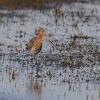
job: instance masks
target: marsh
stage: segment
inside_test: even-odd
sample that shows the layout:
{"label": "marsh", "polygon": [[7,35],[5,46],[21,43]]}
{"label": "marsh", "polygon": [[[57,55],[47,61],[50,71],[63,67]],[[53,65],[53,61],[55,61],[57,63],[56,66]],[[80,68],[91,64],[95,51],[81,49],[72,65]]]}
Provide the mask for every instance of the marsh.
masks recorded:
{"label": "marsh", "polygon": [[[58,100],[80,100],[78,99],[85,100],[99,100],[100,98],[100,40],[100,6],[99,1],[92,2],[87,0],[86,2],[79,2],[77,1],[68,3],[61,3],[61,5],[56,7],[55,1],[53,7],[49,2],[49,8],[42,7],[42,9],[34,9],[31,7],[27,8],[23,7],[18,9],[16,6],[13,10],[6,7],[1,8],[0,13],[0,100]],[[35,28],[42,27],[48,34],[48,44],[46,40],[47,39],[43,39],[41,51],[35,56],[26,50],[26,45],[29,41],[35,34]],[[57,15],[55,14],[60,13]]]}

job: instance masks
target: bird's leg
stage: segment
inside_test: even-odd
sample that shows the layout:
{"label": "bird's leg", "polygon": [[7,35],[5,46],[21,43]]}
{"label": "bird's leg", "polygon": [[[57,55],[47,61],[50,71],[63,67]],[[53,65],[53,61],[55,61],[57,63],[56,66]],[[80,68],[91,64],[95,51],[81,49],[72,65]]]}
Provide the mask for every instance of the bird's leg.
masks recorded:
{"label": "bird's leg", "polygon": [[39,66],[38,61],[35,55],[36,64],[35,62],[36,68],[36,81],[39,76]]}
{"label": "bird's leg", "polygon": [[31,56],[31,60],[32,66],[32,72],[31,72],[33,75],[33,69],[34,71],[33,67],[34,67],[33,63],[34,65],[33,61],[35,57],[36,56]]}

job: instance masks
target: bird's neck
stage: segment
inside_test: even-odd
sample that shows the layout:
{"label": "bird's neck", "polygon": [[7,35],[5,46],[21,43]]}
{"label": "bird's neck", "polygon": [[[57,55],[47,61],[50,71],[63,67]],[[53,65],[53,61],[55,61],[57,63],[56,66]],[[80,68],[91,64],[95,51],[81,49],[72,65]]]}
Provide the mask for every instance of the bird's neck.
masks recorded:
{"label": "bird's neck", "polygon": [[36,44],[36,48],[40,48],[42,43],[43,37],[43,33],[39,33],[39,35],[37,37]]}
{"label": "bird's neck", "polygon": [[43,38],[43,33],[41,32],[39,32],[37,37],[37,41],[42,42]]}

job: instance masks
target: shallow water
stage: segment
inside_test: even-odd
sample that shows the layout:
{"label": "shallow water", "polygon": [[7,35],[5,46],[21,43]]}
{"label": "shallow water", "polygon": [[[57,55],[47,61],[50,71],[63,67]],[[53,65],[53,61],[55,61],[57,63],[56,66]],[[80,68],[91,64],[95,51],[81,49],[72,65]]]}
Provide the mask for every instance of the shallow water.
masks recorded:
{"label": "shallow water", "polygon": [[[1,17],[0,22],[0,100],[52,100],[75,100],[79,99],[84,100],[100,100],[100,59],[99,61],[100,55],[100,49],[99,45],[100,41],[99,37],[100,27],[100,9],[99,11],[100,5],[73,3],[69,5],[63,5],[61,9],[62,9],[64,15],[57,19],[58,21],[56,22],[56,18],[54,15],[54,9],[47,11],[42,11],[34,10],[36,11],[29,10],[13,11],[4,11],[0,10]],[[40,26],[42,26],[48,34],[48,38],[51,42],[46,43],[46,39],[44,36],[42,51],[36,56],[29,53],[25,48],[27,42],[31,39],[34,34],[35,29]],[[78,44],[74,47],[68,45],[75,41],[70,37],[77,33],[81,33],[81,35],[87,35],[91,38],[87,39],[80,39],[76,40]]]}

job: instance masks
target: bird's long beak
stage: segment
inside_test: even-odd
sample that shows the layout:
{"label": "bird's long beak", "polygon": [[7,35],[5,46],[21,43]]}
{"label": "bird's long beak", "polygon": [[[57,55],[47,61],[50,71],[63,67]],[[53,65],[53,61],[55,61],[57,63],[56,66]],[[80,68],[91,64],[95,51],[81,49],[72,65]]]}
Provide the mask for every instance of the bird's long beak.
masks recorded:
{"label": "bird's long beak", "polygon": [[46,46],[47,48],[52,45],[52,47],[56,47],[56,44],[52,42],[54,41],[50,40],[49,35],[48,37],[48,33],[45,33],[44,35],[46,38]]}
{"label": "bird's long beak", "polygon": [[48,47],[49,46],[49,42],[48,33],[44,33],[44,35],[46,38],[46,46]]}

